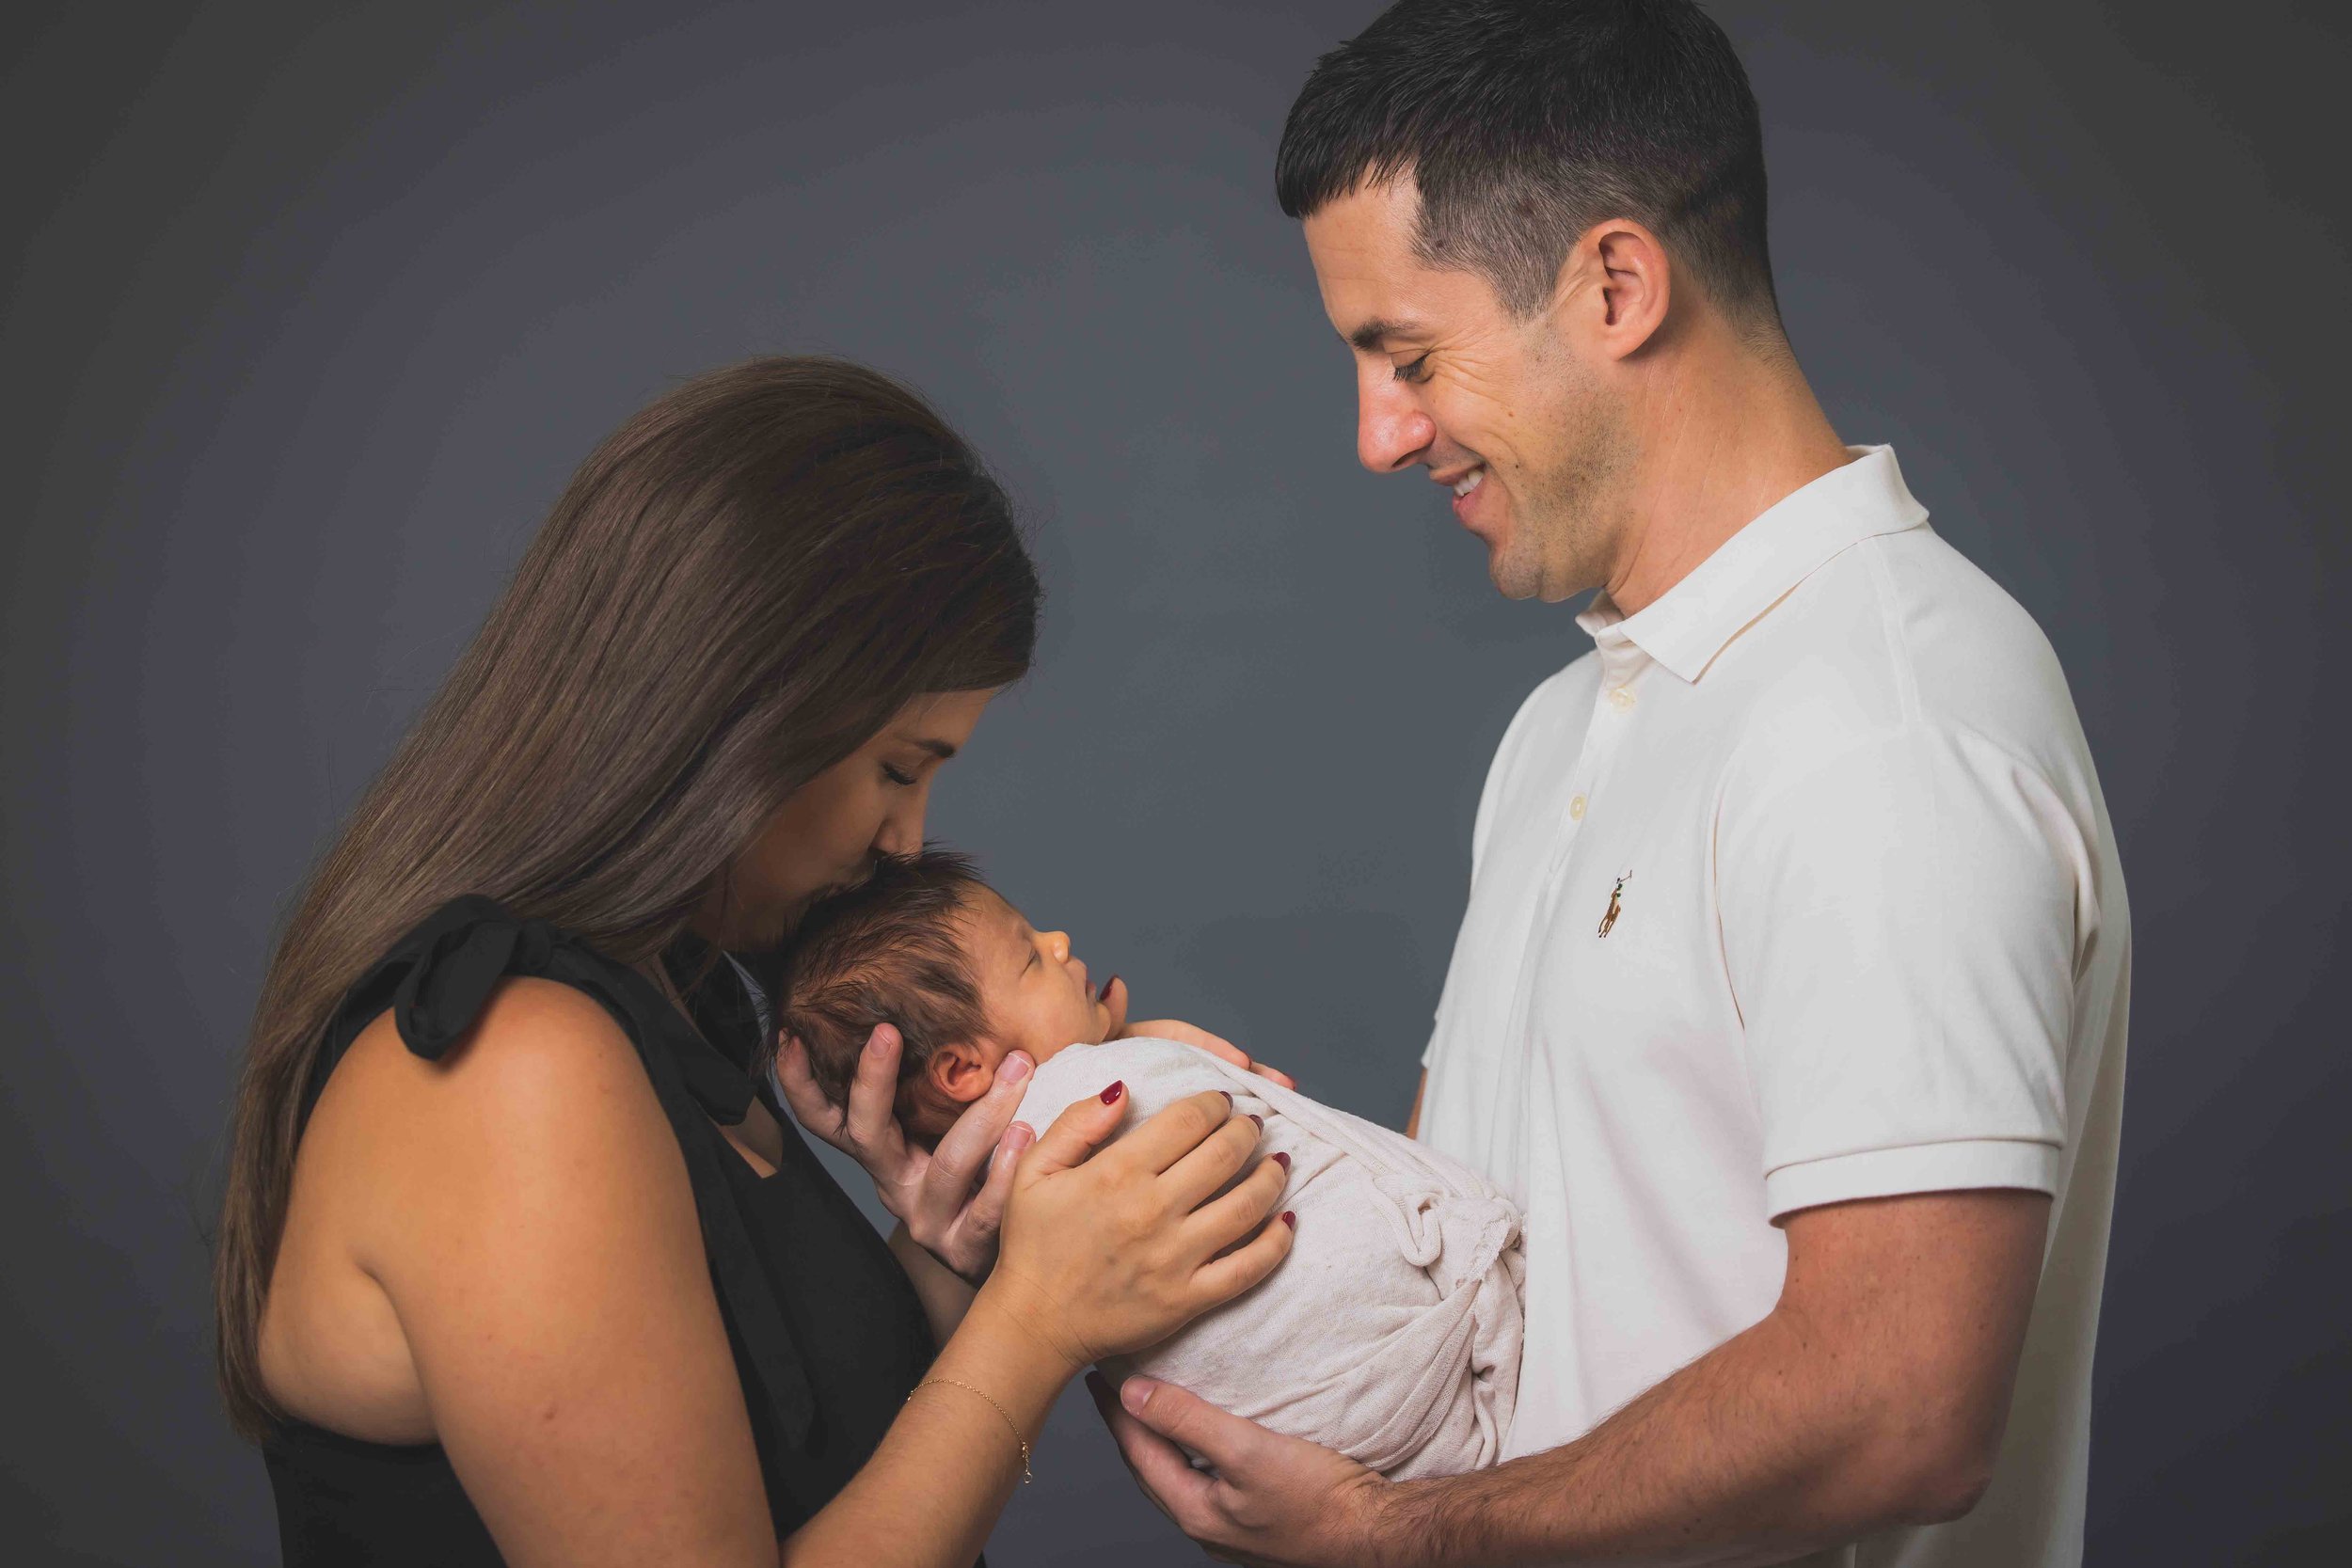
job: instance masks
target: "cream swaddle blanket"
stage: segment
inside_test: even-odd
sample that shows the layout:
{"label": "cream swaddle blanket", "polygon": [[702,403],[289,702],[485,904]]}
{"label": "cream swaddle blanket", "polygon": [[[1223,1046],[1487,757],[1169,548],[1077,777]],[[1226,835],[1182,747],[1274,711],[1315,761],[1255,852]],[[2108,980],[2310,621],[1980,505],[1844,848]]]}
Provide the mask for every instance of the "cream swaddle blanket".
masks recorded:
{"label": "cream swaddle blanket", "polygon": [[1121,1080],[1134,1099],[1126,1127],[1188,1094],[1220,1088],[1265,1122],[1258,1159],[1280,1150],[1292,1161],[1282,1206],[1298,1216],[1295,1249],[1265,1281],[1142,1353],[1104,1363],[1114,1383],[1134,1371],[1170,1382],[1273,1430],[1316,1441],[1395,1480],[1454,1474],[1497,1462],[1513,1416],[1522,1341],[1520,1215],[1507,1198],[1471,1169],[1397,1133],[1319,1103],[1180,1042],[1142,1038],[1066,1047],[1040,1065],[1018,1115],[1042,1131],[1065,1106]]}

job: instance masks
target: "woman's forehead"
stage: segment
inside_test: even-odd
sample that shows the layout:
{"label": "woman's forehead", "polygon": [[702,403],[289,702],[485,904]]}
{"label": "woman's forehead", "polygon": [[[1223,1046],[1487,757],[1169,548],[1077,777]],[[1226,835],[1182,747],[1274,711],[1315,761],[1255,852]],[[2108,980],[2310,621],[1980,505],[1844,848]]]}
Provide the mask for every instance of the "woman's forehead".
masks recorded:
{"label": "woman's forehead", "polygon": [[953,756],[968,740],[989,701],[994,696],[993,690],[923,694],[909,701],[883,727],[883,735],[891,740],[934,752],[944,759]]}

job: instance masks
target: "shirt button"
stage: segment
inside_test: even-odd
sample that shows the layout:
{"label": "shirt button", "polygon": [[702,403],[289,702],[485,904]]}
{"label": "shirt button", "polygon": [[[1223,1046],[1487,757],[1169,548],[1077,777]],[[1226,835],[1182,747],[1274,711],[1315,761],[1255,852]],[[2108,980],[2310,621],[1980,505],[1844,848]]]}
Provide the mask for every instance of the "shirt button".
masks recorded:
{"label": "shirt button", "polygon": [[1629,688],[1620,687],[1610,692],[1610,701],[1614,708],[1621,712],[1629,710],[1634,706],[1636,699]]}
{"label": "shirt button", "polygon": [[1572,798],[1568,807],[1568,813],[1572,820],[1581,820],[1585,812],[1586,804],[1586,797],[1581,793]]}

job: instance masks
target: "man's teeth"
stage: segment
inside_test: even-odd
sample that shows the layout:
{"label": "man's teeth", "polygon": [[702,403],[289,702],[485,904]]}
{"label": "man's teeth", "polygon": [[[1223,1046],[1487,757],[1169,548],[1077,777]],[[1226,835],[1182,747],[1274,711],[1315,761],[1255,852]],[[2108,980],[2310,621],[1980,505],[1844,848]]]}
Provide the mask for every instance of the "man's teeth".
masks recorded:
{"label": "man's teeth", "polygon": [[1454,484],[1453,491],[1457,498],[1467,495],[1478,487],[1485,478],[1485,470],[1483,466],[1470,471]]}

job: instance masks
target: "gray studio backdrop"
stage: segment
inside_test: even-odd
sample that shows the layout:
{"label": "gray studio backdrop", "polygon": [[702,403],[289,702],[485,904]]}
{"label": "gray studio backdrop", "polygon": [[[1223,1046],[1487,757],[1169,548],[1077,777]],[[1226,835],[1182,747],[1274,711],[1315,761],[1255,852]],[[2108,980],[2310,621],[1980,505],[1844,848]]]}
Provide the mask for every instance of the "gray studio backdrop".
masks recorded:
{"label": "gray studio backdrop", "polygon": [[[228,1435],[210,1393],[204,1238],[234,1056],[282,902],[480,619],[565,474],[605,431],[678,376],[756,351],[830,349],[907,375],[991,455],[1030,520],[1052,599],[1041,666],[943,780],[934,825],[1159,1010],[1229,1031],[1345,1109],[1401,1122],[1467,886],[1468,832],[1484,765],[1522,693],[1587,646],[1565,607],[1501,603],[1435,490],[1355,467],[1350,372],[1269,182],[1280,119],[1313,57],[1368,20],[1373,4],[875,4],[71,8],[6,21],[5,599],[6,952],[0,958],[1,1354],[0,1534],[13,1561],[196,1565],[266,1560],[276,1544],[261,1465]],[[2155,6],[1726,4],[1767,116],[1779,285],[1795,342],[1848,439],[1892,442],[1941,530],[2040,618],[2071,676],[2124,847],[2139,942],[2125,1150],[2099,1365],[2090,1558],[2101,1564],[2310,1561],[2343,1539],[2347,1444],[2344,707],[2344,513],[2322,458],[2344,414],[2346,205],[2334,155],[2346,39],[2331,7],[2234,5],[2224,28]],[[1199,1560],[1131,1487],[1081,1395],[1060,1408],[992,1551],[1005,1564]]]}

